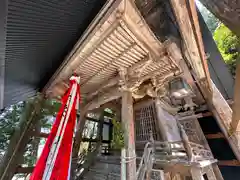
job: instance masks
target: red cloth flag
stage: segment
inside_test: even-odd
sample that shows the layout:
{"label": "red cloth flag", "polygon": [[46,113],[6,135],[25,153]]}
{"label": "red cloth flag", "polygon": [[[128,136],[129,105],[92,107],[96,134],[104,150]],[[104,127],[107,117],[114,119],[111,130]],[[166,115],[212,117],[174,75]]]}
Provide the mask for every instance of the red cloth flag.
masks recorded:
{"label": "red cloth flag", "polygon": [[78,105],[80,100],[80,88],[79,84],[80,78],[75,76],[70,78],[70,87],[63,97],[62,100],[62,105],[54,123],[41,155],[32,174],[31,175],[30,180],[66,180],[70,179],[71,158],[72,152],[73,140],[74,132],[76,124],[76,110],[78,109]]}

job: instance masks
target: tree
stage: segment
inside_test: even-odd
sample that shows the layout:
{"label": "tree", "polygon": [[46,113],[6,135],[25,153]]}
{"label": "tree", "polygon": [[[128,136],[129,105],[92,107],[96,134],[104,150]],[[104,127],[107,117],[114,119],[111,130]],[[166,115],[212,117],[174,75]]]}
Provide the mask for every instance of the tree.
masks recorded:
{"label": "tree", "polygon": [[[41,132],[42,129],[44,129],[48,131],[50,131],[51,128],[53,123],[53,120],[57,113],[59,109],[61,104],[58,102],[54,100],[49,99],[45,99],[44,105],[41,110],[41,113],[39,117],[39,121],[37,124],[35,129],[33,130],[36,134]],[[30,140],[29,144],[27,145],[26,150],[24,155],[24,159],[23,164],[27,165],[28,166],[34,166],[37,160],[38,151],[40,140],[40,138],[39,137],[35,137],[33,136]]]}
{"label": "tree", "polygon": [[123,128],[121,122],[119,122],[114,119],[112,119],[113,129],[113,139],[111,143],[111,145],[113,148],[114,149],[120,149],[124,147],[124,139]]}
{"label": "tree", "polygon": [[[20,120],[22,115],[25,114],[26,108],[25,109],[26,104],[31,103],[38,102],[33,100],[35,98],[31,98],[33,99],[30,99],[26,102],[21,102],[17,104],[13,105],[8,108],[5,109],[0,116],[0,153],[1,155],[5,154],[9,145],[10,140],[15,132],[17,131],[18,127],[22,121],[28,121],[28,119],[26,119]],[[31,129],[33,134],[34,133],[38,133],[40,132],[42,128],[50,130],[52,123],[53,116],[55,116],[60,106],[60,103],[50,100],[44,100],[43,106],[41,106],[41,108],[40,113],[36,116],[35,116],[37,124],[34,129]],[[24,152],[23,157],[23,158],[18,162],[24,166],[32,166],[36,163],[38,152],[38,148],[40,140],[38,137],[32,137],[27,144]]]}
{"label": "tree", "polygon": [[238,50],[238,46],[240,42],[238,37],[223,24],[220,24],[220,25],[215,31],[213,36],[216,43],[220,52],[223,57],[224,60],[229,67],[232,74],[235,76],[236,66],[238,56],[240,55]]}
{"label": "tree", "polygon": [[1,114],[0,119],[0,154],[4,154],[4,153],[6,150],[9,143],[9,141],[11,137],[14,132],[14,130],[18,125],[20,120],[20,116],[22,112],[24,105],[23,101],[19,103],[14,105],[9,107],[10,108],[5,109],[5,111]]}
{"label": "tree", "polygon": [[212,13],[222,22],[232,31],[238,36],[240,37],[240,14],[239,10],[240,8],[240,4],[238,0],[232,1],[234,0],[200,0],[203,5]]}

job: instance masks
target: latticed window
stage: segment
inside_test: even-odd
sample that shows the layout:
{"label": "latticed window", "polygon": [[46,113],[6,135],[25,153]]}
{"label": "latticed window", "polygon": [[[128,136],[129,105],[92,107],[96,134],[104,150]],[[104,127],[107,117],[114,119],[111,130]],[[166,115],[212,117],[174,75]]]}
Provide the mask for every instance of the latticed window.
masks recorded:
{"label": "latticed window", "polygon": [[155,141],[160,139],[160,136],[158,132],[158,128],[155,106],[153,102],[151,104],[147,104],[137,108],[134,113],[135,113],[135,123],[136,141],[146,141],[150,140],[151,136],[151,132]]}

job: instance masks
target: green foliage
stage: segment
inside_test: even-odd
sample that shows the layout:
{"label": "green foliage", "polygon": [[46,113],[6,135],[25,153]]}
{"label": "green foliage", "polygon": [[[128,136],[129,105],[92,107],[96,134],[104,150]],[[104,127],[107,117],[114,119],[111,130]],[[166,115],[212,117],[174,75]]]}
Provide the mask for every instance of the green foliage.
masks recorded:
{"label": "green foliage", "polygon": [[229,67],[232,74],[235,76],[236,66],[237,59],[240,54],[239,54],[238,50],[239,42],[240,42],[238,37],[229,30],[224,24],[220,24],[220,25],[215,31],[213,36],[216,43],[220,52],[223,57],[224,60]]}
{"label": "green foliage", "polygon": [[206,23],[209,29],[212,33],[215,41],[221,54],[222,55],[224,60],[229,67],[231,73],[235,76],[236,67],[236,63],[239,56],[238,48],[239,44],[239,38],[235,35],[223,24],[210,12],[197,0],[196,3],[198,7],[198,8],[202,15],[204,20]]}
{"label": "green foliage", "polygon": [[46,100],[43,107],[41,111],[40,121],[40,125],[42,128],[50,130],[52,126],[53,122],[51,118],[56,116],[59,109],[60,109],[61,105],[62,104],[58,102],[53,100]]}
{"label": "green foliage", "polygon": [[22,112],[24,107],[24,103],[21,102],[6,109],[0,116],[0,153],[3,154],[6,150],[10,139],[15,129],[18,125],[20,120],[20,116]]}
{"label": "green foliage", "polygon": [[120,149],[124,147],[124,138],[123,129],[121,123],[122,122],[119,122],[114,119],[112,119],[113,127],[113,139],[111,144],[113,149]]}
{"label": "green foliage", "polygon": [[[21,118],[22,114],[24,114],[25,108],[24,108],[27,102],[20,102],[20,103],[13,105],[6,109],[5,110],[1,115],[0,113],[0,154],[4,154],[6,151],[10,141],[11,137],[18,126]],[[61,104],[55,101],[50,100],[46,100],[42,109],[41,110],[40,116],[38,116],[40,129],[42,128],[46,130],[50,130],[53,122],[51,117],[55,116]],[[38,143],[39,145],[40,140],[35,137],[30,140],[26,148],[24,155],[23,162],[22,164],[29,166],[33,166],[35,164],[36,160],[36,156],[37,152],[34,157],[33,155],[33,151],[38,152],[36,151],[38,150],[33,148],[38,148]],[[37,142],[37,146],[33,145],[35,140]],[[32,98],[28,101],[34,102]]]}

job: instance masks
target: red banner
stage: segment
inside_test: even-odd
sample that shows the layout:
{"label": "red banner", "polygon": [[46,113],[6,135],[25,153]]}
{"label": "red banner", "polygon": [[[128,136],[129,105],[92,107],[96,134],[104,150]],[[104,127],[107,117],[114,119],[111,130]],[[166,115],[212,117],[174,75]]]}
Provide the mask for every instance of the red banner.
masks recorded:
{"label": "red banner", "polygon": [[70,176],[71,156],[73,141],[73,137],[76,124],[76,110],[78,106],[80,98],[80,89],[79,84],[78,86],[79,81],[78,77],[72,77],[70,80],[70,87],[66,94],[62,97],[62,105],[51,130],[51,132],[44,147],[41,155],[31,176],[30,180],[67,180]]}

